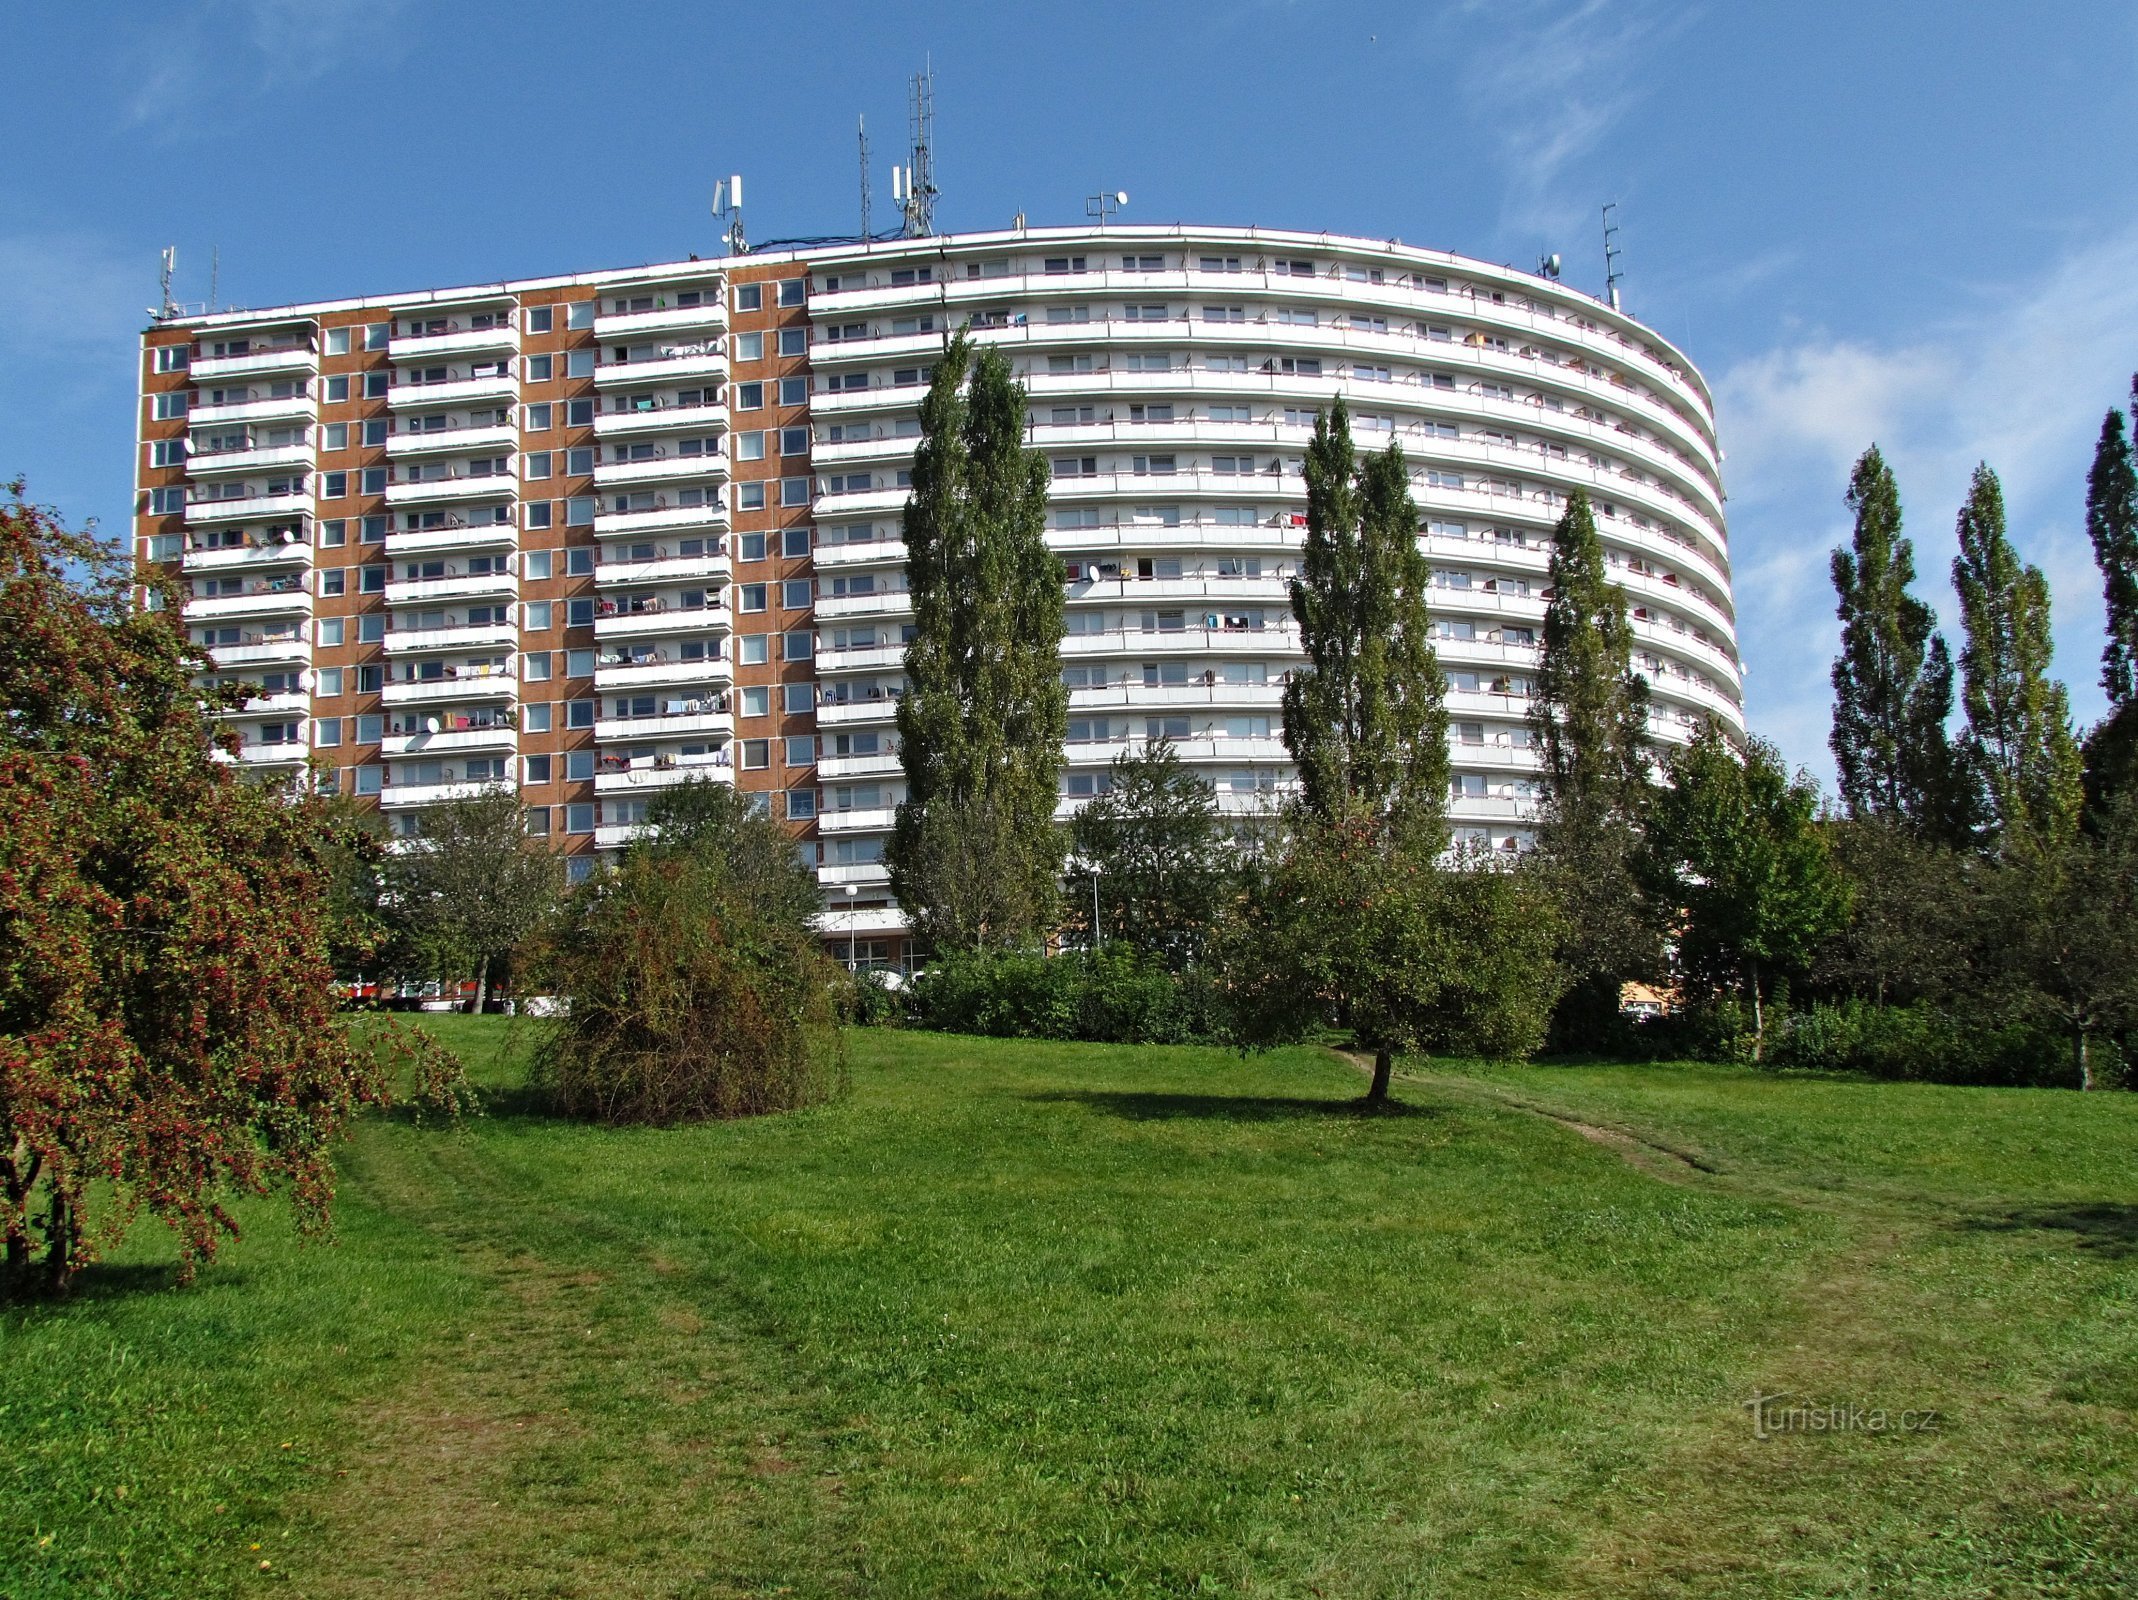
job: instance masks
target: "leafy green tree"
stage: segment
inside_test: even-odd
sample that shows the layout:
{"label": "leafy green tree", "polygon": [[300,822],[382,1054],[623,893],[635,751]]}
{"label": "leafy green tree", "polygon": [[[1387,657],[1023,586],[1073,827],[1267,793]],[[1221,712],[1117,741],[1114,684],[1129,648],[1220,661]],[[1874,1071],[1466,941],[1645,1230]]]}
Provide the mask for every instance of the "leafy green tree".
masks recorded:
{"label": "leafy green tree", "polygon": [[[315,798],[248,780],[219,755],[211,728],[219,707],[193,686],[207,661],[183,639],[176,585],[134,569],[118,549],[64,528],[48,510],[23,501],[18,481],[0,504],[0,884],[0,1223],[8,1279],[60,1289],[144,1209],[174,1229],[186,1276],[238,1230],[228,1200],[284,1190],[307,1230],[324,1228],[334,1188],[331,1146],[361,1108],[385,1098],[376,1063],[353,1049],[337,1012],[324,903],[323,818]],[[152,598],[147,609],[132,604],[137,582]]]}
{"label": "leafy green tree", "polygon": [[1353,445],[1343,398],[1319,418],[1304,462],[1308,520],[1299,576],[1290,589],[1308,665],[1294,672],[1283,696],[1283,731],[1309,812],[1326,822],[1361,815],[1374,819],[1400,847],[1435,854],[1443,843],[1449,772],[1446,738],[1445,681],[1431,644],[1425,597],[1431,573],[1417,543],[1418,518],[1401,449],[1394,443],[1361,465]]}
{"label": "leafy green tree", "polygon": [[1540,878],[1525,866],[1479,859],[1451,869],[1421,853],[1391,849],[1377,821],[1357,814],[1330,823],[1312,822],[1298,833],[1227,933],[1226,969],[1231,976],[1239,1032],[1251,1043],[1295,1039],[1333,1021],[1374,1057],[1368,1107],[1386,1105],[1396,1054],[1433,1051],[1499,1058],[1524,1058],[1540,1046],[1562,982],[1552,951],[1559,935],[1556,903]]}
{"label": "leafy green tree", "polygon": [[1963,747],[1994,829],[2007,847],[2034,848],[2063,839],[2076,824],[2081,806],[2081,770],[2064,687],[2049,676],[2052,651],[2049,590],[2040,569],[2021,563],[2007,536],[2001,487],[1994,472],[1983,464],[1975,470],[1969,497],[1958,518],[1959,555],[1952,568],[1966,634],[1961,663],[1967,731]]}
{"label": "leafy green tree", "polygon": [[1848,918],[1819,951],[1810,979],[1815,989],[1884,1005],[1951,1004],[1967,998],[1976,987],[1979,908],[1985,862],[1978,856],[1923,837],[1898,817],[1875,815],[1831,821],[1824,826],[1835,866],[1847,886]]}
{"label": "leafy green tree", "polygon": [[458,795],[421,811],[421,835],[386,858],[386,907],[432,973],[455,982],[469,976],[476,981],[472,1009],[479,1012],[487,1005],[491,968],[520,950],[557,906],[563,883],[561,858],[540,841],[528,837],[518,795],[510,788],[484,788]]}
{"label": "leafy green tree", "polygon": [[1183,762],[1170,740],[1158,739],[1113,758],[1108,791],[1087,802],[1072,821],[1071,838],[1075,859],[1097,867],[1101,921],[1093,936],[1121,942],[1177,971],[1199,962],[1236,882],[1229,848],[1210,783]]}
{"label": "leafy green tree", "polygon": [[634,852],[708,854],[717,859],[734,891],[749,898],[765,915],[797,929],[813,929],[824,902],[814,870],[798,861],[793,838],[753,797],[724,782],[697,779],[663,788],[648,802],[645,833],[630,847]]}
{"label": "leafy green tree", "polygon": [[1605,555],[1586,493],[1576,489],[1555,529],[1542,645],[1529,721],[1539,755],[1543,800],[1537,823],[1538,852],[1565,911],[1560,961],[1570,979],[1554,1029],[1563,1046],[1592,1045],[1616,1014],[1624,981],[1651,975],[1661,965],[1661,926],[1633,871],[1641,819],[1651,788],[1647,739],[1648,685],[1632,666],[1633,633],[1623,590],[1607,578]]}
{"label": "leafy green tree", "polygon": [[[2138,469],[2122,411],[2111,409],[2105,417],[2087,485],[2086,528],[2103,580],[2108,626],[2101,681],[2108,700],[2108,714],[2087,736],[2083,752],[2084,781],[2089,808],[2099,811],[2115,793],[2138,784]],[[2134,380],[2134,409],[2138,409],[2138,380]]]}
{"label": "leafy green tree", "polygon": [[1756,1058],[1764,1048],[1765,1005],[1776,981],[1806,972],[1826,939],[1844,925],[1847,893],[1814,820],[1818,789],[1804,773],[1790,778],[1773,747],[1755,737],[1738,749],[1712,725],[1665,759],[1665,783],[1647,814],[1645,865],[1655,895],[1678,911],[1677,959],[1690,988],[1741,995],[1753,1010]]}
{"label": "leafy green tree", "polygon": [[962,329],[943,354],[920,412],[921,431],[903,523],[915,632],[904,657],[908,689],[896,711],[906,789],[887,854],[892,888],[922,938],[940,950],[1034,944],[1053,926],[1063,839],[1052,822],[1068,712],[1059,659],[1063,620],[1063,568],[1043,542],[1048,470],[1043,457],[1025,448],[1026,396],[999,350],[974,350]]}
{"label": "leafy green tree", "polygon": [[[632,848],[616,868],[575,890],[542,949],[544,978],[571,999],[568,1011],[550,1026],[536,1053],[535,1080],[563,1114],[601,1123],[664,1125],[792,1110],[838,1096],[846,1083],[834,997],[839,977],[814,929],[782,913],[764,891],[791,858],[791,847],[737,829],[736,848]],[[737,854],[761,848],[764,858],[752,861]]]}
{"label": "leafy green tree", "polygon": [[1836,759],[1841,796],[1851,818],[1895,818],[1924,837],[1959,843],[1969,835],[1968,786],[1945,728],[1952,709],[1953,664],[1930,607],[1909,591],[1915,576],[1912,542],[1901,535],[1901,506],[1893,475],[1875,444],[1855,463],[1845,502],[1856,518],[1850,548],[1832,553],[1831,570],[1841,625],[1841,648],[1831,671],[1835,697],[1830,745]]}

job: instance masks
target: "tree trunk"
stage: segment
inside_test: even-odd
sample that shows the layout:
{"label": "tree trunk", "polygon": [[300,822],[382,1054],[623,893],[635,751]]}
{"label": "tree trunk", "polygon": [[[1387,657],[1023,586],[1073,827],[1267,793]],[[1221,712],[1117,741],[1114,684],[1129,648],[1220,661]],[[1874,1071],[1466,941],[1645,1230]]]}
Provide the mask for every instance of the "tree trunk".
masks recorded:
{"label": "tree trunk", "polygon": [[1365,1103],[1372,1108],[1388,1104],[1392,1073],[1393,1051],[1385,1046],[1377,1049],[1372,1077]]}
{"label": "tree trunk", "polygon": [[1754,1016],[1754,1063],[1760,1063],[1763,1059],[1764,1033],[1764,1017],[1757,963],[1752,963],[1750,971],[1750,985],[1752,1005]]}
{"label": "tree trunk", "polygon": [[2082,1091],[2091,1090],[2094,1086],[2090,1067],[2089,1030],[2080,1027],[2074,1033],[2074,1058],[2079,1080],[2079,1086]]}
{"label": "tree trunk", "polygon": [[484,1012],[487,1000],[490,958],[486,953],[479,962],[476,993],[473,1005],[473,1014],[480,1015]]}
{"label": "tree trunk", "polygon": [[52,1192],[47,1221],[46,1271],[49,1291],[55,1296],[63,1295],[69,1289],[78,1240],[78,1224],[73,1210],[62,1193],[56,1187]]}

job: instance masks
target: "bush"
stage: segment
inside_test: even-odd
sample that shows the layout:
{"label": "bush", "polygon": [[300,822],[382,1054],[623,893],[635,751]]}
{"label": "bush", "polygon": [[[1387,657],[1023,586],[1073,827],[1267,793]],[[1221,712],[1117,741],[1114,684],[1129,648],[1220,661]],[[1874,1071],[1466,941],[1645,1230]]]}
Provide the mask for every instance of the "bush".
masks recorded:
{"label": "bush", "polygon": [[718,849],[629,851],[617,870],[580,888],[549,945],[549,978],[570,1003],[537,1052],[534,1079],[564,1114],[602,1122],[668,1124],[788,1110],[837,1096],[846,1085],[835,998],[840,974],[823,955],[814,929],[779,910],[760,882],[734,871]]}
{"label": "bush", "polygon": [[1772,1065],[1858,1073],[1880,1078],[1956,1084],[2008,1086],[2070,1086],[2075,1080],[2067,1042],[2058,1031],[2027,1022],[1975,1022],[1928,1005],[1882,1006],[1853,999],[1833,1005],[1821,1004],[1790,1014],[1776,1031],[1771,1050]]}
{"label": "bush", "polygon": [[842,994],[842,1010],[850,1025],[868,1027],[898,1027],[905,1021],[907,1009],[907,991],[892,987],[882,974],[871,972],[851,974]]}
{"label": "bush", "polygon": [[1219,997],[1208,977],[1198,969],[1176,975],[1154,959],[1140,957],[1124,947],[1111,946],[1095,954],[1047,956],[1021,952],[964,952],[939,959],[922,974],[909,993],[908,1014],[917,1026],[990,1036],[1124,1043],[1182,1043],[1214,1041],[1226,1037]]}

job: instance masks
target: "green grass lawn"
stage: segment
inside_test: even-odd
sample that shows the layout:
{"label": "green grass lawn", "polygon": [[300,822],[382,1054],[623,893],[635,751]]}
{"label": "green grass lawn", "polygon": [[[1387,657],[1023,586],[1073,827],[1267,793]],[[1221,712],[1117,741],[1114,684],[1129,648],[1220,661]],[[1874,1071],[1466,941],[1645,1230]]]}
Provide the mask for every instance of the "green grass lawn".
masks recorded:
{"label": "green grass lawn", "polygon": [[[1686,1066],[1416,1070],[1398,1082],[1407,1115],[1359,1119],[1356,1072],[1326,1053],[1080,1047],[871,1032],[853,1035],[853,1098],[795,1117],[673,1131],[596,1131],[541,1117],[515,1093],[529,1025],[447,1017],[436,1024],[494,1095],[494,1113],[462,1134],[370,1121],[345,1157],[336,1245],[301,1248],[268,1208],[191,1290],[170,1289],[165,1242],[147,1228],[67,1306],[0,1311],[0,1596],[399,1595],[2119,1596],[2138,1588],[2138,1097],[1884,1085]],[[1936,1411],[1934,1429],[1755,1436],[1744,1402],[1756,1392],[1870,1412]]]}

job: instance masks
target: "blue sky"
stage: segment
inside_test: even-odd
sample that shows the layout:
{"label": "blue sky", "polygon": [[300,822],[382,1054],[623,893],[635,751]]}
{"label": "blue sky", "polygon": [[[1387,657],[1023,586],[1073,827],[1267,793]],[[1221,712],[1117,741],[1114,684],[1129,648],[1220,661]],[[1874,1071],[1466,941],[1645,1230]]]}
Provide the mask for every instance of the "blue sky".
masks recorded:
{"label": "blue sky", "polygon": [[179,299],[205,299],[210,251],[220,246],[223,302],[261,304],[628,264],[714,250],[713,177],[745,172],[753,238],[837,232],[857,226],[854,116],[866,113],[876,149],[879,218],[905,127],[905,75],[933,56],[942,227],[1076,221],[1094,190],[1128,189],[1127,221],[1253,223],[1388,236],[1524,265],[1558,250],[1570,284],[1600,288],[1599,205],[1619,201],[1628,308],[1688,349],[1720,395],[1750,717],[1795,760],[1826,774],[1827,672],[1835,636],[1825,554],[1847,531],[1840,496],[1851,459],[1875,438],[1895,463],[1928,594],[1956,627],[1946,576],[1966,473],[1983,458],[2003,474],[2017,543],[2051,576],[2062,670],[2082,719],[2098,712],[2099,588],[2081,528],[2084,473],[2103,409],[2122,402],[2138,358],[2138,8],[2123,2],[1468,0],[1397,6],[1306,0],[971,5],[626,3],[474,5],[434,0],[104,0],[9,9],[10,94],[0,106],[0,475],[27,474],[35,497],[122,529],[128,508],[134,349],[163,245],[180,249]]}

